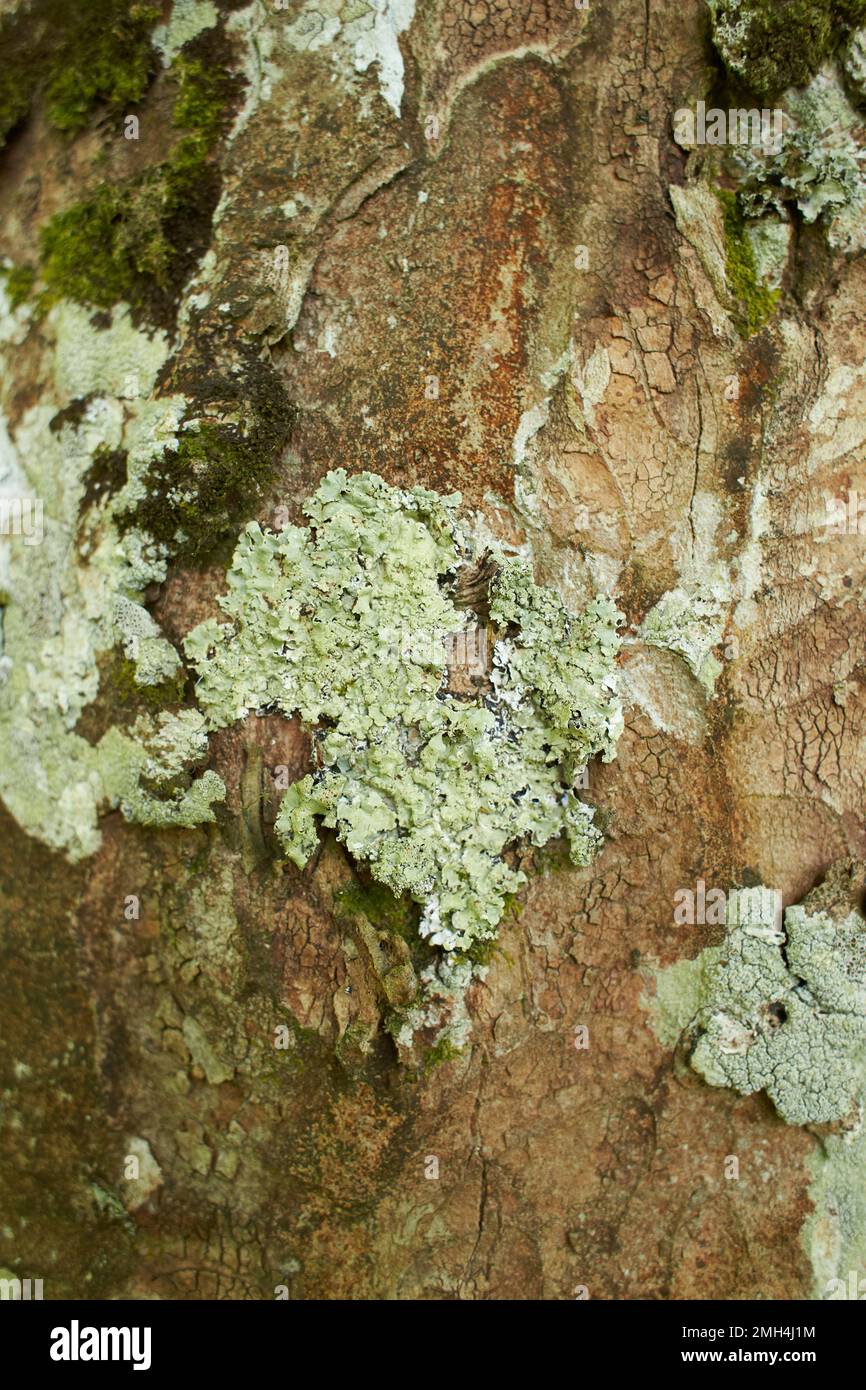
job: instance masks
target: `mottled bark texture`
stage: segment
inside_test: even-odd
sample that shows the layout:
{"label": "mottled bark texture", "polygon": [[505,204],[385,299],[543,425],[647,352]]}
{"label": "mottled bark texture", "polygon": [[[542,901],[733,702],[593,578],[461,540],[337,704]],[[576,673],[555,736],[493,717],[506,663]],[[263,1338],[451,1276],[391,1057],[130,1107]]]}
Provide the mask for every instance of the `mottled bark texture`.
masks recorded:
{"label": "mottled bark texture", "polygon": [[[233,3],[127,6],[116,45],[117,6],[3,3],[8,52],[0,184],[7,305],[3,327],[4,495],[44,498],[43,548],[7,534],[4,679],[32,681],[25,725],[5,707],[9,776],[0,813],[3,935],[0,980],[0,1267],[45,1281],[45,1297],[290,1298],[797,1298],[822,1294],[828,1272],[846,1276],[863,1231],[833,1242],[820,1168],[834,1127],[784,1124],[767,1096],[708,1086],[652,1023],[657,972],[723,938],[716,921],[674,922],[677,890],[768,885],[796,904],[837,864],[864,856],[864,566],[857,493],[866,490],[866,266],[861,252],[788,203],[777,282],[759,283],[724,150],[674,140],[674,112],[683,107],[757,104],[714,47],[704,0],[531,0]],[[418,907],[393,901],[327,830],[305,870],[284,860],[272,831],[281,789],[309,769],[309,730],[269,711],[210,735],[207,764],[228,788],[212,823],[164,828],[129,823],[86,760],[106,731],[195,704],[195,677],[156,644],[157,678],[137,678],[135,633],[100,625],[107,589],[86,587],[129,531],[164,543],[163,566],[139,572],[138,601],[173,647],[211,614],[242,525],[299,523],[303,501],[336,466],[462,497],[575,610],[597,593],[612,595],[626,616],[620,657],[625,725],[613,762],[591,765],[584,798],[603,810],[604,848],[587,868],[573,869],[554,847],[520,853],[528,877],[466,1002],[472,1027],[462,1052],[398,1048],[386,1023],[401,995],[390,971],[414,959]],[[104,8],[105,73],[68,14]],[[123,512],[109,513],[136,466],[139,486]],[[31,808],[74,787],[56,818]],[[827,526],[829,499],[841,500],[846,525]]]}

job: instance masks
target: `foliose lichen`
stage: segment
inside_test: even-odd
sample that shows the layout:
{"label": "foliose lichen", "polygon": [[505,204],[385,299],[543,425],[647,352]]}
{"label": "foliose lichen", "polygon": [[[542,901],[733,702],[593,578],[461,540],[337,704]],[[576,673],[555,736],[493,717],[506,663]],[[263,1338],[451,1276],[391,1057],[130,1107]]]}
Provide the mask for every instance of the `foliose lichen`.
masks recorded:
{"label": "foliose lichen", "polygon": [[190,782],[189,769],[207,756],[208,742],[204,718],[198,711],[186,709],[175,713],[161,712],[155,720],[147,716],[140,717],[133,727],[131,740],[112,730],[102,742],[105,752],[103,779],[110,797],[115,800],[127,820],[156,828],[191,827],[214,819],[212,805],[225,799],[225,787],[218,775],[209,770]]}
{"label": "foliose lichen", "polygon": [[253,522],[239,540],[221,606],[229,621],[210,619],[188,634],[184,649],[201,676],[196,695],[212,729],[228,725],[251,710],[274,709],[300,716],[314,731],[314,770],[286,792],[275,827],[289,859],[304,865],[317,844],[317,821],[335,830],[353,856],[366,862],[376,880],[424,905],[419,932],[433,944],[457,953],[493,936],[508,897],[526,876],[508,861],[509,850],[524,840],[540,847],[557,834],[567,835],[574,863],[586,864],[601,842],[591,809],[575,795],[574,774],[595,754],[611,758],[623,721],[616,691],[617,612],[611,600],[597,597],[580,616],[568,613],[556,593],[535,585],[528,564],[500,553],[486,558],[492,572],[485,598],[492,652],[474,687],[452,690],[446,640],[488,631],[486,614],[455,606],[453,588],[462,567],[478,562],[470,532],[458,518],[459,495],[443,497],[422,488],[394,489],[374,474],[330,472],[304,508],[311,525],[270,533]]}
{"label": "foliose lichen", "polygon": [[786,123],[775,151],[755,146],[737,149],[732,161],[739,179],[739,208],[747,219],[759,218],[769,212],[784,215],[794,206],[807,224],[822,221],[830,246],[843,251],[861,250],[866,244],[866,149],[863,142],[864,120],[847,97],[836,66],[828,63],[802,90],[788,92],[785,97]]}
{"label": "foliose lichen", "polygon": [[[100,694],[102,657],[119,649],[126,663],[124,679],[144,693],[183,695],[181,660],[144,606],[145,589],[165,577],[168,550],[145,531],[121,528],[119,520],[140,497],[146,469],[177,429],[186,407],[183,398],[150,396],[170,349],[165,334],[137,331],[126,307],[113,309],[107,323],[93,324],[87,310],[65,301],[49,310],[41,325],[43,396],[0,436],[0,466],[6,488],[40,506],[42,532],[31,545],[18,536],[0,537],[0,580],[4,601],[0,614],[0,797],[24,829],[75,860],[93,853],[99,844],[98,815],[116,806],[130,819],[152,825],[191,824],[213,819],[212,803],[225,793],[212,772],[191,785],[188,768],[208,751],[200,713],[190,711],[147,716],[125,731],[111,727],[94,743],[78,732],[79,721]],[[16,391],[17,346],[27,329],[28,305],[8,314],[5,290],[0,288],[0,382],[4,395]]]}
{"label": "foliose lichen", "polygon": [[727,934],[722,945],[705,949],[694,961],[682,962],[660,976],[655,1009],[667,1038],[682,1030],[691,1044],[690,1064],[711,1085],[732,1087],[746,1096],[764,1090],[785,1122],[797,1125],[843,1121],[856,1115],[866,1072],[866,921],[856,909],[840,920],[807,904],[787,908],[781,926],[772,891],[762,888],[732,890],[728,896]]}

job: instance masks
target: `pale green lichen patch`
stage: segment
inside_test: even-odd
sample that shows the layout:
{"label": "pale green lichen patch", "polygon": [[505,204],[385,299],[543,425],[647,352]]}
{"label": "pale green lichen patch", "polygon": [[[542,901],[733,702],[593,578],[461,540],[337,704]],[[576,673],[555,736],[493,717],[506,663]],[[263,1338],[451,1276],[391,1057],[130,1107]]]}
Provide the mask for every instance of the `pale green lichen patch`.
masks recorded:
{"label": "pale green lichen patch", "polygon": [[707,692],[712,694],[722,666],[712,651],[722,640],[729,603],[729,585],[720,577],[716,583],[709,581],[702,585],[680,586],[666,593],[645,617],[639,635],[647,645],[671,650],[683,658]]}
{"label": "pale green lichen patch", "polygon": [[459,497],[390,487],[374,474],[333,471],[305,507],[311,525],[269,534],[253,523],[240,538],[221,605],[228,621],[209,620],[190,633],[184,647],[199,673],[198,699],[214,729],[265,707],[300,716],[314,731],[314,771],[286,793],[275,827],[289,858],[303,865],[315,847],[317,821],[334,828],[353,856],[368,863],[375,879],[425,905],[420,933],[448,951],[463,951],[494,935],[508,897],[526,877],[508,861],[508,850],[522,841],[541,846],[556,835],[566,834],[575,863],[586,864],[601,842],[591,808],[580,801],[573,788],[574,772],[596,753],[612,758],[622,719],[616,688],[617,613],[611,601],[598,597],[579,617],[568,613],[556,593],[536,586],[526,563],[500,554],[492,558],[488,593],[492,657],[473,687],[452,691],[445,639],[481,630],[478,614],[455,605],[450,590],[461,568],[479,559],[458,516]]}
{"label": "pale green lichen patch", "polygon": [[[815,1208],[803,1227],[803,1244],[814,1268],[814,1297],[830,1300],[861,1298],[864,1285],[860,1281],[866,1278],[866,1187],[862,1178],[866,1170],[866,1127],[860,1122],[823,1138],[821,1146],[809,1161],[813,1179],[808,1192]],[[866,1102],[866,1087],[860,1091],[860,1112]],[[853,1292],[851,1286],[851,1271],[856,1271]]]}
{"label": "pale green lichen patch", "polygon": [[662,971],[654,1014],[666,1045],[683,1032],[692,1040],[691,1064],[710,1085],[730,1086],[746,1096],[764,1090],[784,1120],[792,1124],[837,1122],[855,1115],[866,1062],[866,922],[856,910],[840,921],[804,906],[787,909],[782,929],[770,893],[761,888],[732,891],[728,896],[728,931],[722,946],[707,948],[696,961],[673,966],[674,976]]}
{"label": "pale green lichen patch", "polygon": [[205,30],[213,27],[218,23],[219,15],[212,0],[173,0],[170,14],[167,22],[156,27],[152,34],[152,43],[161,56],[163,66],[169,67],[183,47]]}
{"label": "pale green lichen patch", "polygon": [[836,66],[829,64],[818,72],[805,88],[788,92],[783,100],[788,119],[776,150],[753,146],[737,151],[735,163],[740,181],[740,205],[747,218],[759,218],[768,213],[784,214],[794,205],[807,223],[822,221],[830,246],[843,251],[861,250],[866,243],[864,224],[866,209],[866,149],[863,144],[863,119],[847,97]]}
{"label": "pale green lichen patch", "polygon": [[680,583],[664,594],[645,616],[638,635],[645,644],[674,652],[683,659],[708,694],[712,695],[722,666],[714,651],[722,642],[733,600],[748,598],[756,581],[747,564],[745,551],[736,567],[718,557],[717,534],[723,518],[717,499],[710,493],[697,492],[692,500],[689,519],[671,537],[673,557],[680,572]]}
{"label": "pale green lichen patch", "polygon": [[[191,785],[187,767],[208,750],[200,714],[193,711],[137,723],[130,734],[112,728],[94,745],[77,731],[78,720],[100,692],[100,656],[119,646],[131,666],[131,683],[150,693],[178,684],[181,660],[142,603],[146,586],[165,577],[167,550],[142,531],[121,532],[119,518],[140,497],[147,466],[173,436],[185,408],[181,398],[151,396],[170,349],[165,336],[135,330],[125,307],[115,308],[107,322],[97,326],[82,308],[65,302],[54,307],[42,321],[44,395],[0,440],[4,480],[17,496],[38,500],[43,510],[41,533],[30,545],[21,537],[0,537],[0,582],[4,595],[0,626],[0,797],[24,829],[75,860],[94,852],[99,844],[98,815],[116,806],[130,819],[151,825],[192,824],[213,818],[212,803],[223,795],[222,783],[211,773]],[[0,388],[5,396],[17,390],[19,324],[8,317],[0,346]],[[93,467],[108,456],[124,461],[111,489],[89,488]]]}
{"label": "pale green lichen patch", "polygon": [[213,803],[224,800],[226,788],[218,775],[209,770],[191,782],[188,775],[191,766],[207,757],[208,743],[204,719],[198,711],[182,710],[176,714],[162,712],[155,721],[144,715],[135,722],[131,739],[115,730],[109,731],[98,747],[100,769],[104,786],[112,802],[118,805],[126,818],[132,822],[158,828],[189,827],[214,820]]}
{"label": "pale green lichen patch", "polygon": [[863,103],[866,98],[866,29],[862,28],[853,33],[841,55],[841,63],[845,76],[859,103]]}

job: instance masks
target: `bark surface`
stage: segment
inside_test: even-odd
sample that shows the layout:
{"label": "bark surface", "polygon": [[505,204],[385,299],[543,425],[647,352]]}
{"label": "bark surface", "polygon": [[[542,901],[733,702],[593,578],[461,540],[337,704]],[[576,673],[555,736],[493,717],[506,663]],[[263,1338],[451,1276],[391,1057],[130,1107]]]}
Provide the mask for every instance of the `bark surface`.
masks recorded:
{"label": "bark surface", "polygon": [[[281,768],[292,782],[309,770],[310,738],[299,721],[264,712],[210,737],[208,763],[228,788],[212,825],[155,830],[102,807],[99,848],[75,861],[1,807],[0,1267],[45,1281],[46,1297],[291,1298],[799,1298],[813,1295],[819,1262],[807,1224],[824,1218],[817,1181],[829,1127],[785,1125],[767,1097],[707,1086],[651,1022],[658,971],[722,939],[717,924],[674,922],[677,890],[768,884],[797,904],[834,864],[864,857],[864,547],[858,528],[828,536],[824,500],[866,494],[866,262],[794,213],[779,293],[760,327],[746,327],[719,200],[703,198],[711,152],[676,144],[673,113],[719,91],[725,79],[703,0],[532,1],[391,0],[376,11],[347,4],[174,4],[191,35],[132,100],[98,97],[78,130],[59,130],[40,82],[0,153],[0,209],[7,266],[33,268],[33,285],[6,317],[3,398],[9,440],[25,472],[34,464],[34,410],[75,428],[109,391],[89,358],[64,386],[56,315],[83,301],[97,338],[125,302],[138,334],[165,344],[152,384],[130,348],[147,397],[212,432],[201,457],[181,456],[180,472],[152,464],[136,525],[173,532],[172,486],[190,487],[190,535],[142,602],[172,645],[215,609],[236,535],[248,519],[300,521],[302,504],[330,468],[369,469],[393,484],[460,492],[496,536],[521,547],[570,608],[608,592],[627,616],[620,659],[626,724],[613,762],[591,766],[585,798],[605,812],[605,846],[588,868],[573,869],[554,847],[524,855],[529,880],[500,931],[501,949],[466,997],[472,1032],[460,1056],[402,1059],[386,1026],[389,1004],[373,939],[412,923],[327,831],[306,870],[284,862],[273,832]],[[43,237],[51,218],[164,168],[184,136],[205,140],[194,200],[186,188],[175,213],[114,211],[133,236],[134,267],[109,305],[59,272]],[[95,655],[100,681],[73,728],[90,746],[147,707],[117,644]],[[178,123],[178,61],[227,74],[211,127]],[[672,592],[691,616],[679,649],[651,640],[645,618]],[[105,436],[87,459],[90,509],[117,486],[92,469],[110,455]],[[12,639],[23,595],[9,588],[6,658],[27,661]],[[165,265],[140,242],[143,217],[170,248]],[[192,708],[195,682],[185,667],[173,696]],[[36,20],[7,3],[3,22]]]}

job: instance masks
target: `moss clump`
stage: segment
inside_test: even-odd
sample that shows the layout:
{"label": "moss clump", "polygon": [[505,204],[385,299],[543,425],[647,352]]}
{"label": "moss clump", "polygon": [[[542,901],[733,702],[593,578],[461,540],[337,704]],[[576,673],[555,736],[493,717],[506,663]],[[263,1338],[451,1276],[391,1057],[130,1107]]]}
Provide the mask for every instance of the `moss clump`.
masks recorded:
{"label": "moss clump", "polygon": [[36,274],[32,267],[25,265],[11,265],[7,267],[0,267],[0,273],[4,277],[7,296],[13,309],[26,302],[32,295],[36,278]]}
{"label": "moss clump", "polygon": [[426,1075],[443,1063],[455,1060],[462,1056],[462,1049],[456,1046],[450,1038],[442,1035],[424,1056],[424,1071]]}
{"label": "moss clump", "polygon": [[232,79],[219,69],[208,70],[200,59],[180,59],[173,70],[179,87],[172,117],[176,126],[186,132],[166,160],[136,178],[117,185],[102,184],[90,197],[54,216],[41,232],[42,272],[47,302],[64,297],[105,309],[123,298],[138,307],[147,307],[183,281],[203,248],[193,230],[210,217],[218,195],[218,176],[207,157],[223,128]]}
{"label": "moss clump", "polygon": [[744,336],[749,336],[761,329],[773,314],[779,298],[779,291],[770,289],[759,282],[753,247],[746,233],[746,223],[739,206],[736,194],[729,190],[719,189],[715,191],[723,211],[726,254],[725,274],[727,287],[735,302],[733,316],[738,329]]}
{"label": "moss clump", "polygon": [[172,71],[178,82],[179,89],[173,112],[173,124],[190,132],[182,143],[182,150],[187,158],[208,150],[223,131],[228,93],[226,74],[218,67],[209,67],[201,58],[181,55],[173,64]]}
{"label": "moss clump", "polygon": [[[221,344],[203,328],[196,341],[197,353],[186,360],[181,374],[166,387],[190,400],[188,419],[201,421],[182,432],[177,447],[167,448],[149,467],[143,482],[145,494],[130,516],[129,524],[148,533],[180,559],[197,564],[236,537],[240,521],[254,513],[274,475],[297,413],[275,368],[262,361],[254,344],[241,341],[234,345],[242,370],[225,375],[214,366],[220,359]],[[220,424],[207,421],[215,400],[220,401],[224,415]]]}
{"label": "moss clump", "polygon": [[137,269],[134,257],[121,255],[117,242],[121,226],[129,226],[130,220],[127,196],[124,190],[105,186],[90,199],[54,216],[41,233],[42,277],[47,287],[47,302],[63,296],[102,307],[108,307],[121,298],[130,297],[129,290]]}
{"label": "moss clump", "polygon": [[155,71],[155,57],[150,41],[150,31],[161,15],[158,8],[144,4],[128,4],[112,0],[90,0],[61,51],[46,89],[46,112],[51,123],[60,130],[75,131],[83,127],[96,103],[104,103],[120,111],[140,101]]}
{"label": "moss clump", "polygon": [[417,910],[407,898],[396,898],[389,889],[378,883],[363,884],[358,879],[335,895],[334,903],[337,916],[354,916],[359,914],[365,916],[372,926],[401,937],[412,945],[417,938]]}
{"label": "moss clump", "polygon": [[790,86],[804,86],[828,57],[853,30],[866,22],[866,0],[757,0],[709,0],[712,17],[714,43],[729,71],[761,97],[776,96]]}
{"label": "moss clump", "polygon": [[279,428],[255,415],[246,429],[240,425],[203,425],[198,431],[182,434],[177,450],[167,450],[152,468],[147,481],[148,494],[136,510],[134,522],[187,560],[199,561],[236,530],[238,519],[251,512],[272,474],[279,446],[287,436],[294,413],[285,404]]}
{"label": "moss clump", "polygon": [[155,715],[161,711],[178,711],[183,704],[186,674],[181,667],[174,677],[152,685],[142,685],[136,678],[136,663],[116,650],[102,654],[98,660],[100,676],[99,690],[95,699],[84,708],[75,726],[75,733],[95,748],[112,727],[129,730],[135,719],[145,712]]}
{"label": "moss clump", "polygon": [[36,4],[0,18],[0,45],[4,58],[0,74],[0,143],[28,113],[36,95],[43,89],[47,119],[58,129],[71,133],[83,127],[95,106],[101,103],[119,111],[139,102],[156,70],[156,58],[150,43],[150,31],[160,16],[159,7],[125,0],[87,0],[87,4],[69,4],[67,0],[36,0]]}
{"label": "moss clump", "polygon": [[132,659],[118,657],[107,673],[107,685],[116,703],[138,709],[142,706],[154,710],[180,704],[183,699],[186,674],[181,668],[173,678],[151,685],[142,685],[136,678],[136,664]]}

